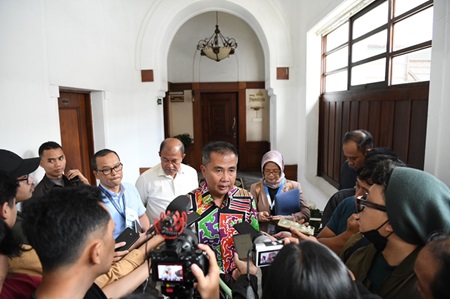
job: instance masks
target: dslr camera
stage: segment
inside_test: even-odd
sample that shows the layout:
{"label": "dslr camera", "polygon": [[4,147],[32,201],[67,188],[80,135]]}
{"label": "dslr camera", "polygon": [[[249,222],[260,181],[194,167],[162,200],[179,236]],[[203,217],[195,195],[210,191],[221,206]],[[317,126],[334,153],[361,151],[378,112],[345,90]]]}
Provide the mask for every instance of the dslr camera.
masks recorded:
{"label": "dslr camera", "polygon": [[194,292],[193,283],[197,281],[191,270],[191,266],[194,262],[202,269],[205,276],[209,268],[209,261],[206,253],[197,247],[198,239],[196,235],[193,231],[186,227],[187,219],[186,213],[172,212],[168,211],[165,215],[162,213],[161,218],[155,225],[155,230],[165,238],[165,243],[155,249],[150,253],[152,272],[152,280],[162,282],[161,287],[161,292],[165,295],[171,298],[194,298]]}

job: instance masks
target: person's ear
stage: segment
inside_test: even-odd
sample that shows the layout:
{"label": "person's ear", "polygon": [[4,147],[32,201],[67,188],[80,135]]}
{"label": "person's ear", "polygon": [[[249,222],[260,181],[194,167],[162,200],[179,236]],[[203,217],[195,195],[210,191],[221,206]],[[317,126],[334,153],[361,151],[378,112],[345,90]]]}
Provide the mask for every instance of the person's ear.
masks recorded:
{"label": "person's ear", "polygon": [[206,177],[206,167],[204,165],[200,165],[200,167],[203,177]]}
{"label": "person's ear", "polygon": [[4,202],[1,206],[0,215],[2,219],[6,220],[8,217],[10,209],[8,202]]}
{"label": "person's ear", "polygon": [[103,247],[103,245],[101,241],[99,240],[95,240],[95,241],[89,244],[89,258],[92,263],[96,265],[100,264],[102,259]]}
{"label": "person's ear", "polygon": [[391,224],[388,222],[385,227],[385,230],[390,233],[394,232],[394,231]]}
{"label": "person's ear", "polygon": [[186,154],[183,154],[182,157],[181,161],[182,160],[186,157]]}

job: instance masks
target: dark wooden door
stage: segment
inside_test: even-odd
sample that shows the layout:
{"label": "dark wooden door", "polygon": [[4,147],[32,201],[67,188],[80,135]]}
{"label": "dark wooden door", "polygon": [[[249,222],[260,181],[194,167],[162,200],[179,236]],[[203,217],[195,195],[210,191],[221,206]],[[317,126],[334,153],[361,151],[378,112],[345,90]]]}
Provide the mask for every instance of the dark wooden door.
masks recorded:
{"label": "dark wooden door", "polygon": [[66,170],[73,169],[79,169],[83,174],[92,184],[95,183],[95,177],[91,169],[90,160],[93,154],[93,144],[92,123],[90,99],[89,94],[61,91],[58,101],[62,145],[67,161],[66,166]]}
{"label": "dark wooden door", "polygon": [[238,135],[237,98],[237,93],[231,92],[224,93],[202,93],[202,114],[203,124],[202,129],[203,145],[204,145],[212,141],[225,141],[230,143],[237,147]]}

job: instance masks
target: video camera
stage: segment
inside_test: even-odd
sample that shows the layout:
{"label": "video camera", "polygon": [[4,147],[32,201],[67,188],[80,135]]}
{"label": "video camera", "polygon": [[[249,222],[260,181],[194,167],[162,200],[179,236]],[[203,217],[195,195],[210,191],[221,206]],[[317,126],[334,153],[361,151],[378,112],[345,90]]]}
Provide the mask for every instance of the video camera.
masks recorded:
{"label": "video camera", "polygon": [[[209,268],[209,261],[206,253],[198,248],[198,239],[196,235],[193,231],[185,227],[189,224],[186,212],[182,209],[170,210],[170,204],[165,214],[161,213],[160,219],[155,219],[155,231],[165,238],[165,243],[153,250],[150,254],[152,261],[152,281],[162,281],[161,292],[165,295],[171,298],[192,298],[194,294],[193,282],[197,281],[191,270],[191,265],[194,263],[200,267],[206,276]],[[178,196],[174,201],[183,202],[186,200],[181,201]],[[182,204],[181,206],[187,207],[187,202],[186,205]]]}

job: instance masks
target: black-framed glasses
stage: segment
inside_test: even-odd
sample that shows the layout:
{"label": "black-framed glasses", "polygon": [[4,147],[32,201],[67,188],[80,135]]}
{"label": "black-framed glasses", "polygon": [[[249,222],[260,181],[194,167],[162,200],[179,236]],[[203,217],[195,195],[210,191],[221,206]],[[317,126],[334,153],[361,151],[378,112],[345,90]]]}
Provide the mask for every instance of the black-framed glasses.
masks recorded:
{"label": "black-framed glasses", "polygon": [[109,175],[114,170],[115,173],[120,172],[123,168],[123,164],[121,163],[117,165],[112,168],[108,168],[100,170],[96,170],[101,172],[105,175]]}
{"label": "black-framed glasses", "polygon": [[276,175],[280,175],[281,171],[276,169],[273,170],[265,169],[264,172],[265,175],[269,175],[272,174]]}
{"label": "black-framed glasses", "polygon": [[20,183],[21,181],[25,181],[26,183],[31,184],[32,182],[32,177],[28,174],[29,175],[25,175],[19,178],[17,178],[17,182]]}
{"label": "black-framed glasses", "polygon": [[367,193],[357,198],[357,209],[358,213],[362,212],[364,209],[366,207],[381,211],[386,212],[386,207],[382,205],[377,204],[372,202],[367,201]]}

